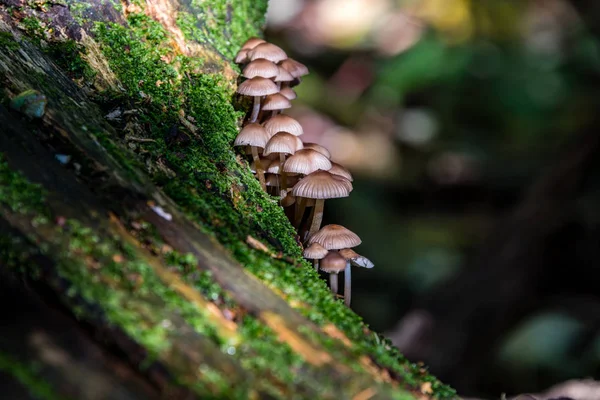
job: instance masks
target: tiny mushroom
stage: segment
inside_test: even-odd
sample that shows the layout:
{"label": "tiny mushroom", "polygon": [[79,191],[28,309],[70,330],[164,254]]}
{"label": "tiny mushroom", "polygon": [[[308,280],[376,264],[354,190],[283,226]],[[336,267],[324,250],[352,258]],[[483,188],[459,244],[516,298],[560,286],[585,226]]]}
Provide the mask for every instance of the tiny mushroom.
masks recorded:
{"label": "tiny mushroom", "polygon": [[281,94],[290,100],[293,100],[297,98],[297,94],[296,93],[292,88],[288,87],[282,87],[279,92]]}
{"label": "tiny mushroom", "polygon": [[297,81],[297,83],[301,83],[301,77],[309,74],[308,68],[304,64],[292,59],[288,58],[279,62],[279,66],[287,70],[294,79],[287,82],[287,84],[283,87],[289,87],[291,81]]}
{"label": "tiny mushroom", "polygon": [[236,64],[243,64],[249,61],[248,52],[259,44],[267,42],[265,40],[255,37],[251,37],[243,44],[240,50],[237,54],[234,60]]}
{"label": "tiny mushroom", "polygon": [[337,295],[338,291],[338,274],[345,269],[346,265],[346,260],[336,251],[329,251],[325,257],[320,260],[320,269],[325,272],[330,274],[330,288],[334,295]]}
{"label": "tiny mushroom", "polygon": [[[313,217],[308,234],[309,237],[318,231],[322,221],[324,205],[324,200],[328,199],[345,197],[349,196],[351,190],[351,186],[350,182],[340,177],[335,177],[327,171],[319,170],[309,174],[303,178],[293,187],[293,196],[316,200],[313,212]],[[299,225],[303,215],[296,215],[298,225]],[[304,210],[298,212],[303,214]]]}
{"label": "tiny mushroom", "polygon": [[351,174],[348,169],[337,163],[333,162],[332,161],[332,166],[328,171],[333,174],[339,176],[343,177],[351,182],[353,181],[353,178]]}
{"label": "tiny mushroom", "polygon": [[304,133],[301,125],[298,121],[291,117],[287,115],[283,114],[279,114],[274,116],[265,122],[264,126],[267,131],[271,136],[278,132],[287,132],[292,134],[296,136],[300,136]]}
{"label": "tiny mushroom", "polygon": [[279,89],[283,87],[288,87],[288,85],[282,85],[282,83],[286,84],[287,83],[292,82],[295,78],[285,69],[280,66],[279,67],[279,71],[276,77],[274,77],[274,81],[276,82]]}
{"label": "tiny mushroom", "polygon": [[330,224],[325,226],[309,238],[308,242],[309,244],[318,243],[329,250],[338,250],[356,247],[362,243],[361,239],[352,231],[338,224]]}
{"label": "tiny mushroom", "polygon": [[[328,158],[329,160],[331,157],[331,155],[328,149],[323,146],[316,143],[313,143],[308,142],[304,143],[304,148],[308,149],[312,149],[322,154]],[[334,164],[332,161],[332,168]]]}
{"label": "tiny mushroom", "polygon": [[242,50],[250,50],[261,44],[266,42],[265,40],[257,37],[250,37],[249,39],[245,41],[243,45],[241,47]]}
{"label": "tiny mushroom", "polygon": [[[270,138],[265,147],[263,154],[267,156],[272,153],[279,153],[280,165],[284,165],[286,155],[293,154],[302,148],[301,143],[299,144],[296,137],[290,133],[286,132],[279,132]],[[285,190],[287,188],[285,172],[280,167],[281,183],[281,189]]]}
{"label": "tiny mushroom", "polygon": [[234,146],[250,146],[253,160],[257,175],[262,188],[266,191],[264,172],[264,168],[261,164],[258,153],[258,148],[264,148],[269,140],[269,136],[264,127],[256,123],[250,123],[241,130],[234,142]]}
{"label": "tiny mushroom", "polygon": [[277,93],[278,89],[275,83],[269,79],[257,76],[257,77],[252,78],[245,81],[240,84],[237,89],[237,93],[246,96],[254,96],[254,104],[252,113],[250,118],[250,122],[256,122],[260,109],[261,96]]}
{"label": "tiny mushroom", "polygon": [[287,54],[279,47],[273,44],[269,43],[260,43],[255,47],[250,50],[248,54],[250,60],[254,60],[260,58],[264,58],[273,62],[276,63],[283,60],[287,58]]}
{"label": "tiny mushroom", "polygon": [[243,77],[251,79],[255,77],[272,78],[276,77],[279,71],[279,67],[271,61],[264,59],[256,59],[245,66],[242,72]]}
{"label": "tiny mushroom", "polygon": [[236,55],[234,61],[237,64],[243,64],[247,62],[248,60],[248,55],[249,49],[241,49]]}
{"label": "tiny mushroom", "polygon": [[328,250],[324,248],[324,247],[317,243],[313,243],[304,250],[303,253],[304,258],[312,260],[315,270],[318,271],[319,267],[319,260],[323,258],[328,254]]}
{"label": "tiny mushroom", "polygon": [[291,108],[291,103],[289,99],[279,93],[276,93],[271,95],[266,96],[265,100],[264,100],[262,109],[265,111],[272,111],[272,116],[277,115],[278,111],[285,109]]}

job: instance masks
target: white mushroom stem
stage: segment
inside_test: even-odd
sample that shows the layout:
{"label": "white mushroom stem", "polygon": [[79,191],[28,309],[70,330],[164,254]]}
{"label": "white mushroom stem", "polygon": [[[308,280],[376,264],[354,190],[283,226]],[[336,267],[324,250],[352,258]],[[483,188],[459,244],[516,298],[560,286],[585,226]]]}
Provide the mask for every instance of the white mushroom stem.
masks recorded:
{"label": "white mushroom stem", "polygon": [[267,191],[264,173],[260,160],[258,153],[258,150],[256,146],[251,146],[251,151],[256,171],[260,184],[262,188],[265,192]]}
{"label": "white mushroom stem", "polygon": [[315,269],[315,272],[316,270],[318,274],[319,266],[319,260],[317,259],[313,259],[313,265]]}
{"label": "white mushroom stem", "polygon": [[311,225],[309,231],[308,237],[310,237],[317,232],[320,228],[322,221],[323,217],[324,203],[324,199],[316,199],[316,200],[313,212],[313,217]]}
{"label": "white mushroom stem", "polygon": [[350,308],[351,298],[351,265],[349,261],[347,261],[345,270],[344,271],[345,280],[344,289],[344,301],[346,306]]}
{"label": "white mushroom stem", "polygon": [[260,108],[261,97],[259,96],[254,96],[254,104],[252,114],[251,113],[250,123],[252,123],[256,122],[257,119],[259,114]]}
{"label": "white mushroom stem", "polygon": [[273,117],[277,115],[281,110],[273,110],[272,113],[271,117]]}
{"label": "white mushroom stem", "polygon": [[335,273],[330,273],[330,288],[333,294],[336,295],[337,295],[338,291],[338,274],[337,272]]}
{"label": "white mushroom stem", "polygon": [[280,168],[281,182],[281,186],[280,190],[286,190],[287,188],[287,179],[286,174],[283,168],[283,166],[285,162],[285,154],[283,153],[279,153],[280,161]]}

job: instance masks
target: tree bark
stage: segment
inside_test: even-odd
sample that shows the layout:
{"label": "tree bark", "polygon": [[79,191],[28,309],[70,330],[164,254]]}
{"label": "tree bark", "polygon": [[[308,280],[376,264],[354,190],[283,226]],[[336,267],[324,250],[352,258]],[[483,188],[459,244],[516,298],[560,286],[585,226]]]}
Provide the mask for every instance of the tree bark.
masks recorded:
{"label": "tree bark", "polygon": [[[229,61],[246,38],[260,34],[267,2],[222,1],[208,2],[157,0],[116,2],[95,0],[61,2],[0,0],[0,270],[6,278],[2,312],[14,321],[0,341],[0,373],[14,378],[11,391],[23,390],[43,398],[120,398],[294,398],[454,398],[454,392],[402,357],[331,295],[311,266],[302,259],[298,238],[275,199],[264,194],[242,157],[230,149],[247,105],[232,103],[238,70]],[[44,115],[39,119],[21,93],[33,88],[48,98]]]}

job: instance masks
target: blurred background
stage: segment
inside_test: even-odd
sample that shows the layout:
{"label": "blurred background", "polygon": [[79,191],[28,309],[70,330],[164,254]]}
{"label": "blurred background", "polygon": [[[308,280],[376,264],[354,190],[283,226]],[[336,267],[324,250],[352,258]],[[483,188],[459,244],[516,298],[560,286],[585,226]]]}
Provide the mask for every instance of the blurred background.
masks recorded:
{"label": "blurred background", "polygon": [[298,97],[289,113],[301,121],[306,132],[302,140],[327,145],[336,160],[350,169],[355,177],[354,191],[349,198],[327,202],[325,223],[339,223],[357,232],[364,241],[357,251],[375,261],[376,268],[354,272],[353,307],[376,330],[385,332],[412,361],[424,361],[434,373],[463,394],[498,399],[501,393],[535,392],[571,378],[597,377],[600,373],[600,123],[600,31],[598,1],[537,0],[272,0],[269,8],[267,37],[312,70],[297,88]]}

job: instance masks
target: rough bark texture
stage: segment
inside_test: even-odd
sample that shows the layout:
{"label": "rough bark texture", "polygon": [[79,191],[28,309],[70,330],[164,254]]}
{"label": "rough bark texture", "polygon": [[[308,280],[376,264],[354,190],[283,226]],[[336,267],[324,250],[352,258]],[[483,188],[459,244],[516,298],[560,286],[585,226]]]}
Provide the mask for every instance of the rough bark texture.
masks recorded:
{"label": "rough bark texture", "polygon": [[[329,292],[312,267],[303,261],[294,231],[274,199],[263,193],[244,159],[232,151],[231,145],[248,105],[234,104],[237,69],[228,62],[246,37],[259,35],[267,1],[200,1],[152,0],[120,3],[100,0],[58,2],[48,1],[0,0],[0,269],[3,321],[8,321],[0,339],[0,372],[8,392],[50,399],[255,398],[454,398],[453,391],[429,376],[424,368],[409,363]],[[43,118],[34,118],[25,107],[9,107],[12,98],[31,88],[45,94],[49,102]]]}

